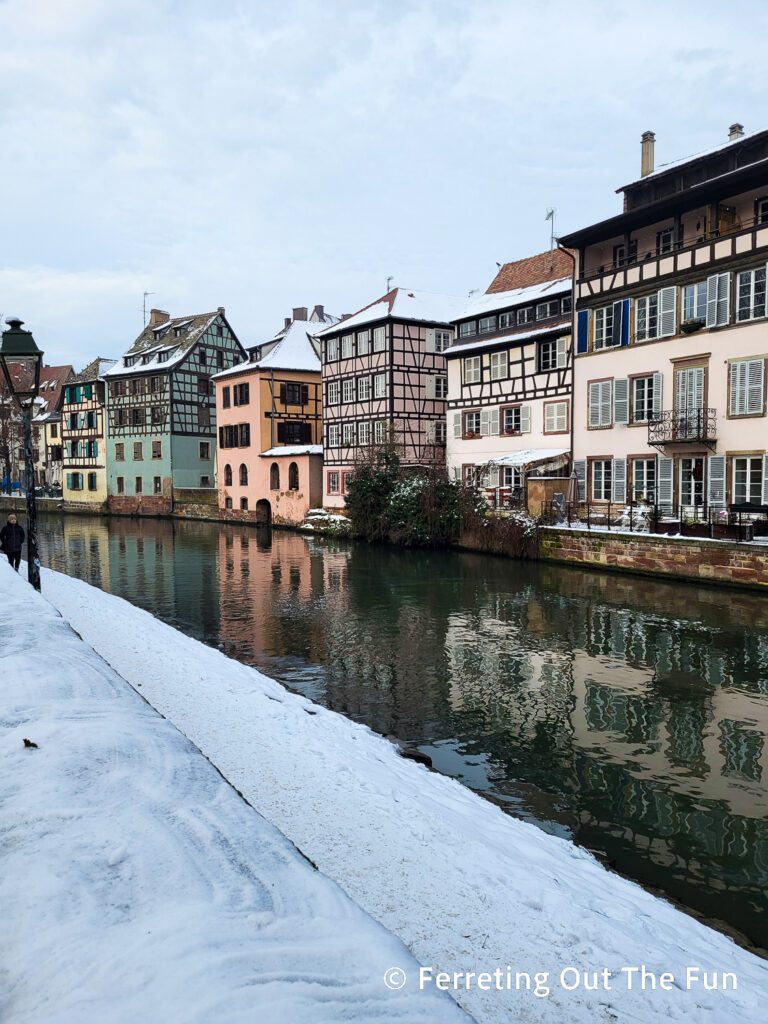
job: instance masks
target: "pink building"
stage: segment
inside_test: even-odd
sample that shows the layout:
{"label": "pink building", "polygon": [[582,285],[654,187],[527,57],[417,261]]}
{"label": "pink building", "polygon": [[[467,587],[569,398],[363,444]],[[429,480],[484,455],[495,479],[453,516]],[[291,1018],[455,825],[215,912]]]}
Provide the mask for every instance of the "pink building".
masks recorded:
{"label": "pink building", "polygon": [[456,297],[396,288],[373,303],[322,332],[323,354],[322,376],[324,395],[323,404],[324,506],[343,508],[346,478],[354,469],[355,459],[370,445],[383,443],[388,436],[394,436],[401,445],[403,465],[441,465],[445,458],[445,401],[448,387],[444,352],[454,338],[450,322],[460,311],[464,301]]}
{"label": "pink building", "polygon": [[765,363],[768,356],[768,306],[766,302],[766,262],[768,258],[768,130],[747,136],[736,123],[724,144],[701,155],[654,169],[654,135],[648,131],[642,138],[641,177],[618,191],[623,192],[623,212],[559,239],[578,255],[575,283],[576,327],[573,409],[573,451],[581,495],[592,501],[647,500],[686,507],[685,515],[705,506],[768,504],[768,430]]}

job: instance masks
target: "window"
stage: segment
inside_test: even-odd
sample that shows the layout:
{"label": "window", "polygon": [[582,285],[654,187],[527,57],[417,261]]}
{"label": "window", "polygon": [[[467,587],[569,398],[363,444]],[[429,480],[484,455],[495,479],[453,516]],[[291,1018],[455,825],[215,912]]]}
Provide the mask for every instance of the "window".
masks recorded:
{"label": "window", "polygon": [[481,318],[479,322],[479,332],[480,334],[493,332],[496,328],[496,315]]}
{"label": "window", "polygon": [[354,445],[354,424],[349,422],[342,423],[342,441],[343,445],[348,447]]}
{"label": "window", "polygon": [[556,402],[545,403],[544,408],[544,433],[563,433],[568,431],[568,401]]}
{"label": "window", "polygon": [[332,405],[338,404],[340,400],[340,385],[339,381],[330,381],[327,385],[327,404]]}
{"label": "window", "polygon": [[150,377],[150,391],[154,393],[160,391],[160,377],[156,376]]}
{"label": "window", "polygon": [[631,394],[632,407],[631,412],[631,423],[642,423],[652,419],[654,410],[653,375],[632,378],[631,385],[632,389]]}
{"label": "window", "polygon": [[328,430],[327,434],[328,444],[329,447],[339,447],[341,440],[341,428],[339,424],[335,423],[328,425]]}
{"label": "window", "polygon": [[354,337],[351,333],[341,338],[341,356],[343,359],[348,358],[352,358],[354,354]]}
{"label": "window", "polygon": [[386,343],[386,329],[383,325],[374,329],[373,334],[373,351],[376,352],[384,351]]}
{"label": "window", "polygon": [[58,438],[58,424],[52,423],[50,427],[50,436],[52,440]]}
{"label": "window", "polygon": [[374,391],[374,398],[385,398],[387,391],[386,385],[387,381],[387,375],[383,373],[375,375],[373,379]]}
{"label": "window", "polygon": [[[700,410],[703,406],[703,400],[705,385],[706,368],[700,365],[699,367],[683,368],[675,371],[675,407],[678,412],[686,413]],[[678,432],[686,425],[679,420],[677,426]]]}
{"label": "window", "polygon": [[232,498],[227,497],[225,500],[225,507],[228,511],[229,510],[233,509],[233,502]]}
{"label": "window", "polygon": [[210,446],[210,442],[199,442],[199,459],[205,461],[210,460],[211,456]]}
{"label": "window", "polygon": [[131,414],[131,425],[136,426],[144,426],[144,408],[134,408],[130,410]]}
{"label": "window", "polygon": [[329,338],[326,343],[326,361],[336,361],[339,357],[339,338]]}
{"label": "window", "polygon": [[211,486],[211,481],[209,475],[202,475],[200,478],[200,482],[199,486],[202,488],[207,488]]}
{"label": "window", "polygon": [[345,378],[342,383],[342,399],[344,403],[350,403],[354,401],[355,397],[355,383],[354,378]]}
{"label": "window", "polygon": [[370,398],[371,390],[371,379],[368,375],[357,379],[357,393],[358,401],[365,401]]}
{"label": "window", "polygon": [[764,359],[752,359],[731,362],[729,368],[729,413],[731,417],[743,416],[762,415],[764,407]]}
{"label": "window", "polygon": [[288,475],[288,484],[289,490],[299,490],[299,472],[297,462],[291,462],[289,466]]}
{"label": "window", "polygon": [[567,296],[562,299],[562,312],[565,314],[572,312],[572,296]]}
{"label": "window", "polygon": [[83,477],[82,473],[74,473],[68,474],[69,482],[69,490],[83,490]]}
{"label": "window", "polygon": [[508,376],[508,351],[494,352],[490,354],[490,380],[496,380],[506,379]]}
{"label": "window", "polygon": [[97,474],[94,472],[92,472],[87,474],[88,490],[91,491],[95,491],[97,488]]}
{"label": "window", "polygon": [[550,318],[559,315],[560,311],[560,304],[559,300],[554,300],[547,302],[536,304],[536,319],[538,320]]}
{"label": "window", "polygon": [[368,354],[370,347],[370,331],[366,330],[357,333],[357,355],[360,356]]}
{"label": "window", "polygon": [[162,423],[164,418],[163,409],[162,407],[153,406],[151,409],[151,423],[154,425],[158,425]]}
{"label": "window", "polygon": [[768,222],[768,197],[761,197],[756,202],[756,220],[757,224],[763,224]]}
{"label": "window", "polygon": [[599,350],[613,346],[613,305],[596,309],[594,315],[594,349]]}
{"label": "window", "polygon": [[563,338],[548,339],[540,342],[538,347],[539,367],[540,373],[565,367],[567,363],[567,338]]}
{"label": "window", "polygon": [[162,478],[159,476],[155,476],[153,479],[153,492],[156,496],[162,494]]}
{"label": "window", "polygon": [[197,416],[198,428],[202,429],[206,429],[210,428],[211,420],[210,407],[206,405],[198,407],[197,412]]}
{"label": "window", "polygon": [[474,356],[466,357],[462,360],[463,378],[464,384],[469,384],[476,383],[481,381],[481,356]]}
{"label": "window", "polygon": [[446,375],[442,375],[435,378],[435,398],[439,400],[446,400],[448,393],[448,379]]}
{"label": "window", "polygon": [[248,482],[248,470],[246,464],[241,464],[239,468],[239,480],[240,486],[247,486]]}
{"label": "window", "polygon": [[507,312],[499,315],[498,321],[500,329],[508,328],[514,326],[515,322],[515,312]]}
{"label": "window", "polygon": [[520,325],[530,323],[534,321],[535,312],[533,306],[529,306],[517,310],[517,324]]}
{"label": "window", "polygon": [[434,423],[435,431],[434,441],[438,444],[445,444],[447,439],[447,425],[445,420],[439,420]]}
{"label": "window", "polygon": [[382,420],[377,420],[374,425],[374,439],[376,444],[381,444],[385,443],[386,437],[386,422]]}
{"label": "window", "polygon": [[338,471],[329,471],[327,475],[327,490],[329,494],[340,494],[340,475]]}
{"label": "window", "polygon": [[124,494],[125,488],[125,478],[122,476],[118,476],[116,479],[116,489],[118,494]]}
{"label": "window", "polygon": [[593,429],[612,426],[612,379],[603,381],[593,382],[588,383],[588,426]]}
{"label": "window", "polygon": [[206,376],[199,375],[197,379],[197,390],[199,395],[210,395],[210,379]]}
{"label": "window", "polygon": [[698,320],[696,319],[706,320],[707,302],[707,282],[703,281],[692,285],[688,285],[683,288],[683,321]]}
{"label": "window", "polygon": [[239,440],[239,447],[250,447],[250,424],[246,423],[238,424]]}
{"label": "window", "polygon": [[238,406],[249,405],[249,383],[236,384],[233,387],[233,405]]}
{"label": "window", "polygon": [[479,437],[481,429],[481,413],[478,411],[464,413],[464,435],[470,437]]}
{"label": "window", "polygon": [[476,321],[469,321],[460,324],[459,331],[460,337],[467,337],[474,336],[477,332],[477,325]]}
{"label": "window", "polygon": [[241,497],[240,502],[240,509],[244,511],[248,510],[248,497]]}
{"label": "window", "polygon": [[162,442],[159,440],[153,440],[151,443],[151,452],[153,460],[160,459],[162,458]]}
{"label": "window", "polygon": [[672,252],[674,245],[674,228],[670,227],[657,233],[657,240],[656,249],[657,255],[661,255]]}
{"label": "window", "polygon": [[520,405],[515,407],[508,407],[503,410],[503,432],[507,435],[513,435],[521,432],[522,422],[522,415]]}
{"label": "window", "polygon": [[624,243],[614,246],[614,266],[619,267],[636,263],[637,259],[637,239],[629,241],[629,248]]}
{"label": "window", "polygon": [[750,503],[755,504],[762,504],[762,456],[756,457],[735,457],[732,462],[733,472],[733,499],[736,504]]}
{"label": "window", "polygon": [[646,459],[634,459],[631,463],[631,490],[630,497],[634,500],[656,501],[656,461],[654,457]]}
{"label": "window", "polygon": [[133,378],[131,382],[131,394],[135,396],[140,394],[143,390],[142,385],[143,382],[138,378]]}
{"label": "window", "polygon": [[296,444],[307,443],[311,441],[311,424],[301,420],[294,420],[290,421],[284,421],[278,424],[278,441],[288,444]]}
{"label": "window", "polygon": [[135,494],[139,495],[143,493],[143,481],[142,477],[135,477]]}
{"label": "window", "polygon": [[111,391],[112,397],[120,397],[124,395],[124,381],[117,381],[111,385]]}
{"label": "window", "polygon": [[216,327],[216,335],[219,337],[223,337],[224,332],[223,328],[223,324],[217,322]]}
{"label": "window", "polygon": [[224,483],[226,487],[232,487],[232,468],[230,464],[226,464],[224,468]]}
{"label": "window", "polygon": [[636,317],[635,337],[638,342],[656,338],[658,329],[658,296],[656,294],[637,299],[635,307]]}
{"label": "window", "polygon": [[125,443],[115,443],[115,461],[121,461],[121,462],[125,460]]}
{"label": "window", "polygon": [[361,445],[368,445],[371,441],[371,423],[366,421],[358,423],[358,443]]}
{"label": "window", "polygon": [[220,349],[216,349],[216,359],[217,369],[224,369],[224,352]]}
{"label": "window", "polygon": [[598,501],[611,501],[612,468],[612,463],[610,459],[598,459],[591,462],[592,476],[592,499]]}
{"label": "window", "polygon": [[764,266],[751,270],[738,273],[737,292],[737,321],[743,321],[766,316],[766,268]]}
{"label": "window", "polygon": [[273,462],[270,468],[270,489],[276,491],[280,490],[280,482],[279,467],[277,463]]}
{"label": "window", "polygon": [[230,408],[230,387],[225,385],[222,389],[222,408]]}
{"label": "window", "polygon": [[[203,347],[199,347],[199,361],[201,366],[207,366],[207,351]],[[184,329],[178,327],[175,332],[175,337],[180,337],[184,333]]]}
{"label": "window", "polygon": [[290,382],[280,386],[280,398],[284,405],[307,405],[309,398],[309,392],[308,385],[294,382]]}
{"label": "window", "polygon": [[134,442],[133,447],[133,461],[139,461],[143,460],[143,442]]}
{"label": "window", "polygon": [[85,444],[85,456],[92,459],[98,457],[98,443],[95,441],[87,441]]}
{"label": "window", "polygon": [[435,330],[435,352],[443,352],[449,348],[452,340],[452,334],[450,331],[440,330]]}
{"label": "window", "polygon": [[74,430],[78,429],[78,413],[69,413],[69,429]]}

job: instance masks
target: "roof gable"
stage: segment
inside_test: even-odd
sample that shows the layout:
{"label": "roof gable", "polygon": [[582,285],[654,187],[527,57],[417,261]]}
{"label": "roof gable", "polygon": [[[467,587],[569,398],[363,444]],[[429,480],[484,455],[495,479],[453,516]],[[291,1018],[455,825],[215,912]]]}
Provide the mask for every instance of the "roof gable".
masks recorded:
{"label": "roof gable", "polygon": [[568,254],[559,249],[545,252],[503,265],[488,288],[486,294],[500,292],[513,291],[564,278],[572,278],[573,262]]}

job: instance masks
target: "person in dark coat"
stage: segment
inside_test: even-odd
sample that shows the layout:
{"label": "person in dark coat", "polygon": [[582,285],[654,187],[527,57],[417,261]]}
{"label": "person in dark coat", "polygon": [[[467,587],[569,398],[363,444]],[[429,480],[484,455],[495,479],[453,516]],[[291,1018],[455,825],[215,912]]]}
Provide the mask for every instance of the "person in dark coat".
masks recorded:
{"label": "person in dark coat", "polygon": [[18,524],[16,515],[11,513],[8,518],[7,524],[0,531],[0,549],[6,553],[9,562],[18,573],[20,563],[22,546],[25,540],[25,532],[22,527]]}

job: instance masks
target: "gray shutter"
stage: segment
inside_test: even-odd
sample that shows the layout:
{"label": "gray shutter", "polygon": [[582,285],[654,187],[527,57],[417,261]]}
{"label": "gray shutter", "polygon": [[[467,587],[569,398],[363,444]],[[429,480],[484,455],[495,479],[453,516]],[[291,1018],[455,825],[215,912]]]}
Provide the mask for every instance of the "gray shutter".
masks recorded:
{"label": "gray shutter", "polygon": [[486,409],[481,410],[480,432],[481,436],[487,436],[489,433],[489,411],[490,410]]}
{"label": "gray shutter", "polygon": [[653,375],[653,419],[661,420],[663,395],[662,382],[662,374],[656,371]]}
{"label": "gray shutter", "polygon": [[499,407],[490,409],[489,414],[489,433],[492,435],[498,435],[500,431],[499,426]]}
{"label": "gray shutter", "polygon": [[710,456],[708,459],[708,496],[707,500],[709,505],[725,505],[725,477],[726,461],[724,456]]}
{"label": "gray shutter", "polygon": [[[577,484],[578,500],[583,502],[586,498],[586,460],[575,460],[573,464],[573,470],[577,480]],[[768,465],[768,456],[766,456],[766,462]]]}
{"label": "gray shutter", "polygon": [[612,501],[618,503],[624,503],[626,499],[627,467],[627,460],[624,458],[617,458],[612,460]]}
{"label": "gray shutter", "polygon": [[453,437],[461,438],[463,433],[462,426],[462,413],[456,412],[453,417]]}
{"label": "gray shutter", "polygon": [[754,359],[748,361],[746,388],[746,414],[751,415],[762,414],[763,410],[764,380],[764,359]]}
{"label": "gray shutter", "polygon": [[600,387],[599,383],[590,383],[588,395],[588,423],[589,427],[598,427],[600,424]]}
{"label": "gray shutter", "polygon": [[744,396],[743,378],[744,376],[743,370],[745,366],[744,362],[733,361],[729,367],[729,416],[737,416],[743,414]]}
{"label": "gray shutter", "polygon": [[657,497],[657,504],[664,505],[671,505],[673,500],[673,478],[674,460],[670,458],[659,457],[657,466],[658,474]]}
{"label": "gray shutter", "polygon": [[426,375],[425,384],[425,396],[427,400],[434,400],[436,396],[436,380],[434,375]]}
{"label": "gray shutter", "polygon": [[676,307],[677,287],[671,286],[660,289],[658,293],[658,337],[669,337],[674,335],[676,331]]}
{"label": "gray shutter", "polygon": [[434,353],[436,350],[436,338],[435,329],[427,328],[425,340],[425,350],[429,353]]}
{"label": "gray shutter", "polygon": [[717,322],[718,275],[712,275],[707,278],[706,287],[706,326],[711,327],[716,326]]}
{"label": "gray shutter", "polygon": [[530,405],[523,405],[520,410],[521,420],[521,428],[520,426],[521,433],[526,433],[531,431],[531,424]]}
{"label": "gray shutter", "polygon": [[556,358],[556,368],[565,368],[567,364],[568,344],[568,336],[562,336],[557,339]]}
{"label": "gray shutter", "polygon": [[768,504],[768,452],[763,457],[763,469],[762,492],[762,504]]}
{"label": "gray shutter", "polygon": [[629,378],[616,378],[614,381],[613,395],[614,409],[614,424],[629,424]]}
{"label": "gray shutter", "polygon": [[599,426],[611,426],[612,402],[612,380],[600,382],[600,401]]}
{"label": "gray shutter", "polygon": [[729,323],[730,295],[730,281],[731,277],[730,273],[724,273],[717,276],[717,325],[723,325]]}

